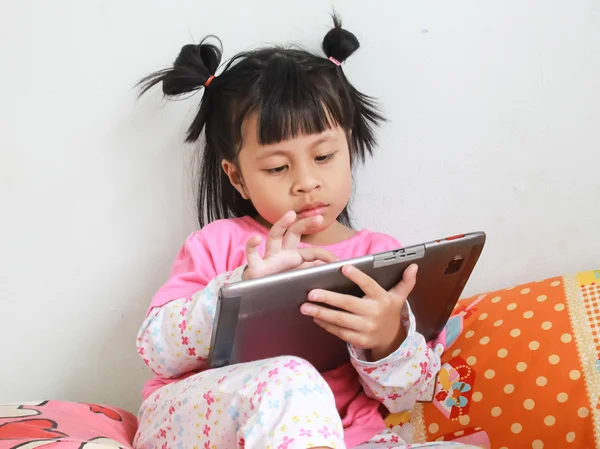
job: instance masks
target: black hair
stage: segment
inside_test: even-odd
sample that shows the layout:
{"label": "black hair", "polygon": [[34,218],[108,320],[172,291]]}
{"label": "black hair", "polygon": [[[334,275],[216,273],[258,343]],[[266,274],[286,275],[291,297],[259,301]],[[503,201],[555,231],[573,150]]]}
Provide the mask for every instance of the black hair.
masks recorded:
{"label": "black hair", "polygon": [[[160,82],[165,97],[178,97],[205,88],[198,111],[187,132],[186,142],[196,142],[204,131],[205,145],[202,152],[197,197],[197,213],[200,226],[222,218],[258,215],[250,200],[245,200],[231,184],[221,166],[223,160],[235,161],[242,144],[242,122],[251,115],[256,114],[258,123],[257,135],[260,145],[275,143],[304,134],[320,133],[334,126],[340,126],[348,133],[351,161],[363,162],[366,156],[372,154],[375,144],[374,127],[385,120],[373,99],[355,89],[347,79],[339,65],[359,48],[358,39],[350,32],[342,28],[341,21],[333,15],[334,26],[324,37],[322,47],[325,57],[294,47],[267,47],[238,54],[225,64],[220,74],[215,77],[222,55],[222,48],[210,42],[210,35],[197,45],[184,45],[172,67],[151,74],[140,81],[141,95]],[[350,226],[350,217],[347,206],[338,218],[341,223]]]}

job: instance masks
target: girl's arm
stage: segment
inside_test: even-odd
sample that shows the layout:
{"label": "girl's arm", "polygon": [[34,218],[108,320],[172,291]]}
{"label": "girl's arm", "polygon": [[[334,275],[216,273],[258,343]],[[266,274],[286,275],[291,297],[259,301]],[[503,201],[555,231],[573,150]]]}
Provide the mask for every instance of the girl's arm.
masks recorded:
{"label": "girl's arm", "polygon": [[424,337],[416,331],[415,318],[410,309],[407,301],[402,311],[402,324],[406,330],[406,338],[399,348],[384,359],[375,361],[369,361],[368,352],[349,345],[353,365],[359,374],[361,383],[367,396],[377,399],[392,413],[399,412],[412,409],[417,401],[431,400],[435,384],[435,380],[441,366],[440,357],[444,347],[438,343],[432,350],[427,344]]}
{"label": "girl's arm", "polygon": [[[159,290],[153,299],[146,318],[138,334],[137,349],[146,364],[159,376],[169,378],[178,377],[191,371],[197,371],[205,368],[212,333],[217,294],[222,285],[240,280],[243,267],[227,272],[222,261],[216,260],[205,236],[207,230],[201,230],[190,235],[176,256],[168,281]],[[208,229],[208,240],[216,242],[215,232]]]}
{"label": "girl's arm", "polygon": [[[149,313],[139,333],[137,343],[138,351],[148,366],[159,376],[172,378],[205,368],[211,342],[218,291],[222,286],[248,278],[259,277],[295,268],[305,263],[314,261],[333,262],[337,257],[328,251],[318,248],[297,248],[301,235],[314,224],[316,216],[296,220],[296,215],[291,211],[274,224],[267,236],[265,257],[260,256],[257,249],[261,238],[252,237],[247,241],[244,253],[240,253],[231,242],[230,234],[240,230],[226,227],[233,221],[223,221],[209,225],[189,237],[177,256],[169,280],[158,292],[153,299]],[[224,273],[226,267],[235,266],[240,254],[247,258],[248,264]],[[232,259],[233,251],[237,255]],[[208,245],[210,240],[213,250]]]}
{"label": "girl's arm", "polygon": [[211,341],[218,291],[223,286],[229,283],[240,281],[244,267],[240,267],[234,271],[218,275],[203,288],[193,295],[169,302],[162,306],[153,308],[142,325],[137,338],[137,349],[144,361],[156,375],[167,378],[174,378],[190,372],[205,369]]}

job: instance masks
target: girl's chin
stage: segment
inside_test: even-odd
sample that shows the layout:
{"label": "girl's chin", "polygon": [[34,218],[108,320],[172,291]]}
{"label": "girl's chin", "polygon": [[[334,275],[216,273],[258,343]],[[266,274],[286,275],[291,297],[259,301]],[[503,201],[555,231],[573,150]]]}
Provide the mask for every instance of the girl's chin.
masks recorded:
{"label": "girl's chin", "polygon": [[318,225],[309,228],[305,233],[305,235],[314,235],[319,234],[325,231],[327,231],[333,226],[335,226],[339,223],[335,220],[331,220],[331,219],[327,217],[323,217],[323,221]]}

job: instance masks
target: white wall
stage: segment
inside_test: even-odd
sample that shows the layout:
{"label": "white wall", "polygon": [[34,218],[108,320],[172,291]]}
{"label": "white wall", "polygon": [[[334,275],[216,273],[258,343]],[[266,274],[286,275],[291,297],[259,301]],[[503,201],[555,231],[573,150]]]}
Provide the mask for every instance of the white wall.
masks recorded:
{"label": "white wall", "polygon": [[[329,24],[329,4],[316,0],[298,2],[118,1],[37,1],[5,3],[0,14],[0,205],[0,401],[58,398],[113,403],[135,411],[142,381],[148,375],[134,351],[135,336],[150,297],[166,277],[173,257],[186,235],[194,229],[193,206],[189,195],[187,158],[192,150],[182,144],[184,119],[192,116],[197,99],[161,106],[159,94],[136,103],[132,86],[138,78],[171,62],[181,45],[210,32],[221,36],[228,54],[266,42],[298,41],[316,49]],[[600,266],[600,181],[598,155],[600,144],[600,4],[597,0],[484,2],[461,0],[450,2],[413,1],[393,2],[337,1],[346,25],[362,39],[362,50],[349,60],[344,70],[358,87],[380,98],[391,122],[380,135],[381,151],[359,176],[356,210],[361,225],[390,232],[407,244],[467,230],[486,230],[489,235],[487,248],[467,293],[506,286],[517,282]]]}

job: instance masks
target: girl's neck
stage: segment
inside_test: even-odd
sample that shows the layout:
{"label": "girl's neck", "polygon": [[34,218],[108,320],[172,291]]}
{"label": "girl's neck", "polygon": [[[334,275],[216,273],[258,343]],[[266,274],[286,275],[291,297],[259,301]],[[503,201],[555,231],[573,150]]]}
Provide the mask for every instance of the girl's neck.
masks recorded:
{"label": "girl's neck", "polygon": [[[327,228],[317,233],[304,235],[302,236],[301,241],[306,244],[317,246],[327,246],[342,242],[350,238],[356,234],[355,230],[349,228],[337,221],[336,221]],[[272,225],[260,216],[258,216],[253,218],[265,228],[270,229]]]}

